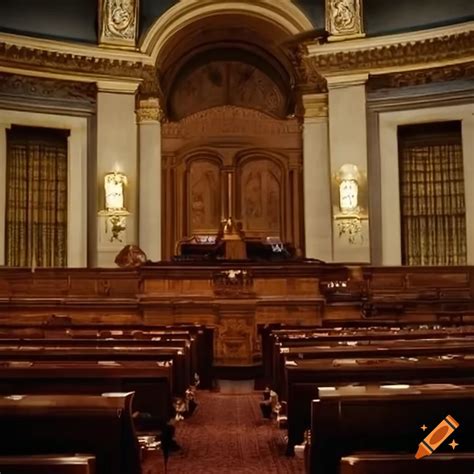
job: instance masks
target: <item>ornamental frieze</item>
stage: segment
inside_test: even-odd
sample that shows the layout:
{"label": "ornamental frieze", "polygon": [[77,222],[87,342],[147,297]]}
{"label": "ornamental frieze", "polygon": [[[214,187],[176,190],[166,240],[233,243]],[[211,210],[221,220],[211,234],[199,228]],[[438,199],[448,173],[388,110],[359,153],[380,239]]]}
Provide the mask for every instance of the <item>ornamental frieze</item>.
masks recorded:
{"label": "ornamental frieze", "polygon": [[468,59],[474,54],[474,31],[466,31],[466,32],[421,40],[355,50],[341,51],[330,53],[325,53],[323,48],[316,54],[303,58],[306,69],[324,74],[348,71],[367,71],[385,68],[422,65],[428,63]]}
{"label": "ornamental frieze", "polygon": [[442,67],[413,71],[400,72],[375,76],[371,76],[367,84],[369,90],[373,90],[407,87],[458,80],[474,80],[474,62],[466,63],[446,66]]}
{"label": "ornamental frieze", "polygon": [[71,81],[66,81],[47,78],[40,78],[0,72],[0,95],[11,97],[29,97],[39,99],[44,99],[65,100],[86,103],[93,105],[96,101],[97,88],[95,83],[90,83]]}
{"label": "ornamental frieze", "polygon": [[11,68],[26,69],[47,72],[63,72],[81,76],[86,76],[90,75],[96,77],[134,79],[142,81],[142,87],[144,94],[155,95],[159,89],[158,79],[155,67],[151,65],[145,65],[138,61],[86,56],[70,53],[44,50],[13,45],[0,42],[0,65]]}

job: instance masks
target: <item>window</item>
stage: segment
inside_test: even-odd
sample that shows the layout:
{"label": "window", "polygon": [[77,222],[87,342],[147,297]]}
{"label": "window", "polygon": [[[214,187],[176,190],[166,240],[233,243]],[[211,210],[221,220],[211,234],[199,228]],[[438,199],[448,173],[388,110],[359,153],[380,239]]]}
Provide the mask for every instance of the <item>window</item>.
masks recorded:
{"label": "window", "polygon": [[7,133],[7,184],[6,207],[6,265],[11,266],[23,266],[59,267],[67,265],[67,140],[68,132],[54,129],[13,126]]}
{"label": "window", "polygon": [[461,121],[400,126],[398,130],[400,181],[402,252],[402,263],[406,265],[461,265],[466,263],[466,228]]}

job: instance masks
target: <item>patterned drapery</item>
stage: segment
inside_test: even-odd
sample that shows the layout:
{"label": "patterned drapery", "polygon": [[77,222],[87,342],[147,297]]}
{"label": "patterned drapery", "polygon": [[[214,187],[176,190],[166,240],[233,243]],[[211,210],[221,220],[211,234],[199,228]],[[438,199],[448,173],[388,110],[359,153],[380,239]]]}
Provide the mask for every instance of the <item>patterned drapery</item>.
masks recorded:
{"label": "patterned drapery", "polygon": [[[466,263],[466,228],[463,160],[460,127],[455,126],[453,131],[446,130],[440,134],[439,123],[433,133],[416,136],[400,135],[400,185],[403,263],[407,265],[461,265]],[[454,127],[448,126],[448,130]]]}
{"label": "patterned drapery", "polygon": [[57,267],[66,266],[67,262],[67,135],[64,131],[47,129],[22,127],[12,127],[7,136],[7,195],[6,218],[6,262],[7,266]]}

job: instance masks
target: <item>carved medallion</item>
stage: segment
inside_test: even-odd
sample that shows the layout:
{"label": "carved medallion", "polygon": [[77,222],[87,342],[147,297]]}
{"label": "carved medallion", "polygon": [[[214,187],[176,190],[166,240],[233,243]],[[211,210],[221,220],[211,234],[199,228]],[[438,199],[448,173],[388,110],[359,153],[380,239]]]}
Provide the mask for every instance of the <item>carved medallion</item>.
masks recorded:
{"label": "carved medallion", "polygon": [[326,28],[331,35],[329,40],[347,39],[353,37],[359,37],[364,36],[363,31],[362,11],[361,0],[326,0]]}
{"label": "carved medallion", "polygon": [[135,48],[136,45],[138,25],[138,0],[100,0],[99,5],[99,21],[100,37],[99,41],[100,45],[117,46]]}

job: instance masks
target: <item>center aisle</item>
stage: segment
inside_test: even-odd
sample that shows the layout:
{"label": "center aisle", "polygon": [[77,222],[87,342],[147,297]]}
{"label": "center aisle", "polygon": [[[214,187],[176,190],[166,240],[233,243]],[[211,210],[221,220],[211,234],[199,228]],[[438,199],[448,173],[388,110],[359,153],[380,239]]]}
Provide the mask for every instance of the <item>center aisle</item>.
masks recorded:
{"label": "center aisle", "polygon": [[176,438],[182,449],[169,457],[168,474],[187,474],[202,473],[219,474],[230,473],[249,474],[253,473],[266,474],[302,474],[304,470],[302,459],[289,459],[284,456],[285,446],[284,436],[286,432],[277,428],[274,421],[263,420],[259,406],[260,396],[253,394],[234,395],[204,392],[198,392],[198,408],[191,418],[177,424]]}

